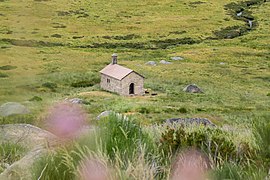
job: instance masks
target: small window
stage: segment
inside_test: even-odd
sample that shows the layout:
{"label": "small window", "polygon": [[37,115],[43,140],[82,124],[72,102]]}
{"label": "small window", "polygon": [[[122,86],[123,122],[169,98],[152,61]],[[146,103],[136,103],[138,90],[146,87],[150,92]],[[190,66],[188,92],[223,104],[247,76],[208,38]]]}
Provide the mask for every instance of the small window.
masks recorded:
{"label": "small window", "polygon": [[110,79],[107,79],[107,83],[110,83]]}

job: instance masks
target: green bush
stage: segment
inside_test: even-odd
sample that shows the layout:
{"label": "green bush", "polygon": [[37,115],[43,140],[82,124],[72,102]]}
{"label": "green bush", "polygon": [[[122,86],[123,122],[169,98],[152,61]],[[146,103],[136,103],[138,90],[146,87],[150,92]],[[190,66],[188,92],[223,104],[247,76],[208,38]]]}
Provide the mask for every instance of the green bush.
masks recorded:
{"label": "green bush", "polygon": [[200,127],[195,130],[189,131],[183,125],[177,128],[169,128],[162,134],[160,142],[161,142],[161,148],[167,153],[171,152],[175,154],[180,150],[192,147],[199,149],[209,155],[209,156],[215,164],[217,164],[228,161],[241,162],[245,162],[251,158],[254,153],[251,147],[247,144],[243,142],[238,148],[234,143],[232,139],[232,135],[217,128]]}
{"label": "green bush", "polygon": [[186,108],[182,107],[178,109],[177,112],[183,113],[187,113],[188,112]]}

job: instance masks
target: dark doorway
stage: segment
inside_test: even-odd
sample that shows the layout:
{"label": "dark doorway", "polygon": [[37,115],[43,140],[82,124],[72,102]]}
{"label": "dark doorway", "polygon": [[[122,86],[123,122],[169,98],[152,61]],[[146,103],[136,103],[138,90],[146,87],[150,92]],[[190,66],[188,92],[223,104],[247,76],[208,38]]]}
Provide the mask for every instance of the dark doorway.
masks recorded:
{"label": "dark doorway", "polygon": [[134,94],[134,83],[131,83],[129,87],[129,94]]}

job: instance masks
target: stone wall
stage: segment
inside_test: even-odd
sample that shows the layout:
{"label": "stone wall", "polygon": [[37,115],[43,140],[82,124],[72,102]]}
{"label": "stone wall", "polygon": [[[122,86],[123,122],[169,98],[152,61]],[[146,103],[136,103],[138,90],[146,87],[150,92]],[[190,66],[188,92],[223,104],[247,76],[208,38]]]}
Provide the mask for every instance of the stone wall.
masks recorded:
{"label": "stone wall", "polygon": [[131,83],[134,83],[134,95],[144,95],[144,78],[135,72],[133,72],[131,73],[123,79],[122,78],[121,85],[121,93],[119,94],[123,95],[127,95],[126,96],[130,95],[129,92],[129,87]]}
{"label": "stone wall", "polygon": [[[101,74],[101,82],[100,84],[102,89],[112,92],[116,92],[116,93],[120,94],[122,90],[121,89],[121,81],[120,81],[116,79],[103,74]],[[108,79],[109,81],[109,82],[107,81]]]}
{"label": "stone wall", "polygon": [[102,89],[120,94],[120,95],[129,96],[129,88],[131,83],[134,83],[134,95],[144,95],[144,78],[138,74],[134,72],[132,72],[124,78],[121,81],[106,75],[102,74],[101,75],[101,82],[100,84]]}

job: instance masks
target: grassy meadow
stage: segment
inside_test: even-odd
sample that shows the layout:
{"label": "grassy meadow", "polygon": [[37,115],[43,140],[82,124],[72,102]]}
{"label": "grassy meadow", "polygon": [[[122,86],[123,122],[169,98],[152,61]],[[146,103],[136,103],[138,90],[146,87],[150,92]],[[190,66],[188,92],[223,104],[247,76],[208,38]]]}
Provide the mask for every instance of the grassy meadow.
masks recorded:
{"label": "grassy meadow", "polygon": [[[240,139],[253,139],[249,133],[253,122],[264,116],[269,117],[270,107],[270,21],[269,17],[270,7],[270,1],[253,0],[262,3],[249,6],[247,10],[252,13],[256,25],[238,37],[232,38],[219,38],[215,33],[230,27],[240,26],[245,27],[247,23],[232,16],[225,6],[231,3],[239,3],[245,1],[233,0],[207,0],[203,1],[187,0],[178,1],[166,0],[161,1],[155,0],[148,1],[138,0],[113,1],[97,0],[90,1],[82,0],[0,0],[0,105],[7,102],[19,102],[27,106],[33,112],[29,115],[0,118],[0,124],[11,123],[29,123],[39,126],[48,108],[56,102],[69,98],[81,98],[86,102],[83,106],[89,115],[89,122],[95,122],[97,115],[106,110],[110,110],[129,116],[144,127],[157,123],[161,123],[168,118],[185,117],[200,117],[207,118],[220,127],[228,127],[233,130],[237,130]],[[122,97],[112,93],[102,91],[99,86],[99,71],[111,62],[111,53],[118,53],[118,63],[134,70],[145,76],[145,88],[157,96],[146,95],[141,97]],[[189,84],[196,84],[203,90],[203,94],[192,94],[183,92],[183,88]],[[185,60],[175,61],[170,59],[175,56],[180,56]],[[149,61],[157,61],[157,66],[145,65]],[[159,64],[161,60],[169,61],[173,64]]]}
{"label": "grassy meadow", "polygon": [[[189,116],[209,116],[219,121],[228,123],[243,122],[252,114],[260,114],[268,111],[270,105],[269,92],[269,33],[267,13],[269,8],[269,1],[260,6],[251,7],[253,14],[258,20],[259,27],[243,36],[233,39],[209,40],[205,38],[212,36],[214,31],[230,26],[238,25],[243,23],[232,18],[224,8],[225,5],[234,1],[210,1],[198,3],[186,0],[182,2],[166,1],[153,1],[149,2],[137,1],[116,1],[107,3],[106,1],[48,1],[28,0],[17,2],[10,0],[0,1],[1,16],[0,35],[0,66],[10,65],[17,67],[10,70],[0,70],[6,76],[1,78],[0,102],[18,101],[26,103],[37,115],[53,102],[73,97],[79,97],[89,102],[86,108],[93,117],[105,110],[112,110],[122,113],[135,114],[143,123],[158,122],[170,117]],[[99,72],[106,64],[110,63],[110,55],[116,51],[119,55],[119,64],[132,68],[146,77],[145,87],[159,94],[155,97],[137,97],[133,98],[121,97],[101,91],[98,85],[99,79]],[[129,44],[137,45],[150,43],[150,47],[155,45],[151,41],[173,40],[178,38],[204,39],[199,43],[151,49],[133,48]],[[197,84],[206,93],[197,95],[185,93],[181,91],[187,84]],[[144,65],[148,61],[170,60],[174,56],[184,57],[184,61],[170,61],[174,64],[152,66]],[[89,87],[72,87],[73,83],[84,82],[91,82]],[[91,48],[93,44],[104,44],[105,42],[116,48],[104,47]],[[35,96],[41,97],[42,101],[27,101]],[[177,111],[181,108],[185,108],[188,113],[182,114]],[[144,114],[140,112],[140,108],[147,109]]]}

